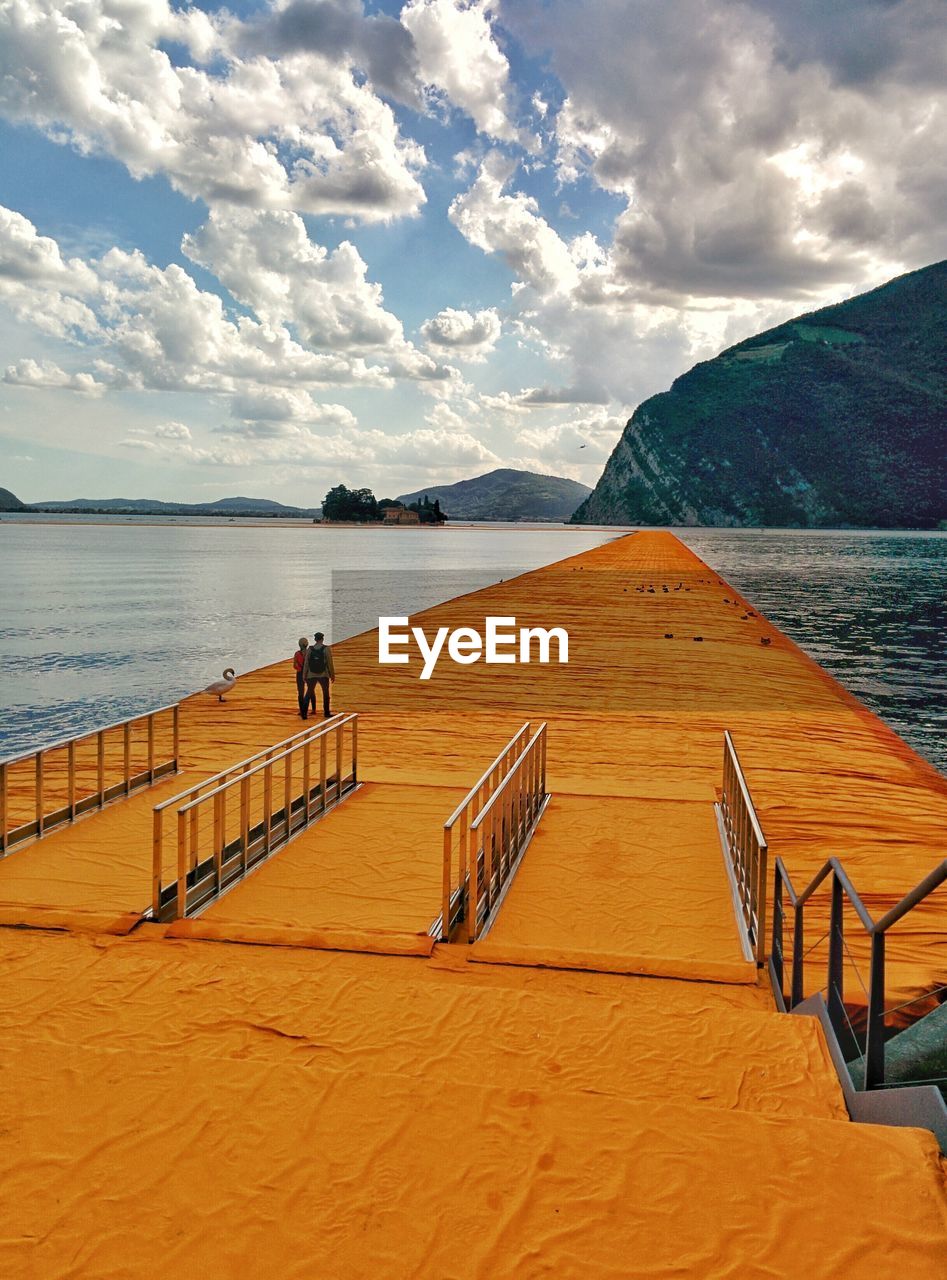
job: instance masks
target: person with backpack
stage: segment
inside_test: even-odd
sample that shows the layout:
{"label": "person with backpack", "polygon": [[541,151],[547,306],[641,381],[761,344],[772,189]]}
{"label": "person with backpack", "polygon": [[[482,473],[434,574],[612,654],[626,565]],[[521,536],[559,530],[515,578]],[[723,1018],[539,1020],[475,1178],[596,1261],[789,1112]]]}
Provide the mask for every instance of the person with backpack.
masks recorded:
{"label": "person with backpack", "polygon": [[331,648],[325,644],[323,633],[317,632],[312,643],[307,649],[305,661],[305,678],[306,682],[305,701],[303,707],[303,718],[306,719],[310,707],[315,715],[315,686],[320,685],[322,692],[323,718],[330,718],[330,682],[334,682],[335,674]]}
{"label": "person with backpack", "polygon": [[306,698],[304,668],[306,655],[309,645],[308,638],[300,637],[298,641],[298,648],[293,657],[293,663],[297,689],[299,712],[301,718],[306,719]]}

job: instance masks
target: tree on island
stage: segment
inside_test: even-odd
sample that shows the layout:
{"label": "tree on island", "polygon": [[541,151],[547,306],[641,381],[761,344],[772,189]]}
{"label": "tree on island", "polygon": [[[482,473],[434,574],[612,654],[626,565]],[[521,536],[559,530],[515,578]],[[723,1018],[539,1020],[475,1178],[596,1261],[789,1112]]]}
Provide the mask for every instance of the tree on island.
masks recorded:
{"label": "tree on island", "polygon": [[442,524],[447,519],[441,511],[439,499],[435,499],[432,503],[426,494],[420,501],[416,501],[409,504],[408,509],[417,512],[421,524]]}
{"label": "tree on island", "polygon": [[363,523],[379,520],[379,506],[372,491],[367,488],[352,490],[341,484],[330,489],[323,500],[322,509],[322,519],[336,521],[349,521]]}

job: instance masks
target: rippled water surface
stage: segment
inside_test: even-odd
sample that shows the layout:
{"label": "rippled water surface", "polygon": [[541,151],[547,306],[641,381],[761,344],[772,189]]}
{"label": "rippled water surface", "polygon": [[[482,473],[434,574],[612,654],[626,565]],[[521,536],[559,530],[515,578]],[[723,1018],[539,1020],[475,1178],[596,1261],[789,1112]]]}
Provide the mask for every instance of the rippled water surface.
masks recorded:
{"label": "rippled water surface", "polygon": [[947,773],[947,533],[915,533],[700,529],[675,531],[692,549],[754,603],[773,622],[887,722],[918,751]]}
{"label": "rippled water surface", "polygon": [[613,536],[615,532],[578,529],[470,528],[433,531],[315,528],[308,522],[231,523],[218,520],[164,524],[132,520],[103,524],[76,520],[47,523],[4,517],[0,525],[0,756],[21,751],[173,701],[219,677],[225,665],[242,672],[293,654],[298,636],[321,629],[333,640],[378,622],[349,599],[345,617],[332,627],[333,574],[347,573],[348,596],[363,591],[395,613],[411,611],[590,548]]}
{"label": "rippled water surface", "polygon": [[[37,523],[4,518],[0,526],[0,754],[9,754],[176,699],[215,678],[226,664],[243,671],[291,654],[297,637],[320,627],[337,640],[356,626],[331,627],[332,572],[370,570],[376,594],[379,576],[390,575],[393,600],[407,611],[592,547],[619,531],[587,529],[459,528],[440,531],[314,529],[308,524],[173,523]],[[704,529],[676,531],[699,555],[942,770],[947,771],[947,535]]]}

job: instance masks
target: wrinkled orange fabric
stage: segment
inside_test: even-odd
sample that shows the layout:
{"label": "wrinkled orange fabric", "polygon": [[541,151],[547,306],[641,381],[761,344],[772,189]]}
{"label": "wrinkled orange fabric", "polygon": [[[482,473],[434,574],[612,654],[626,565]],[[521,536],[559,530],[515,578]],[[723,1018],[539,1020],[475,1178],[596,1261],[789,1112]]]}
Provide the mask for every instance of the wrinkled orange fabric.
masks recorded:
{"label": "wrinkled orange fabric", "polygon": [[[478,624],[490,613],[571,631],[570,666],[439,667],[431,682],[418,682],[418,666],[378,668],[372,633],[337,645],[336,707],[360,712],[360,789],[196,920],[134,927],[150,901],[152,804],[298,728],[286,663],[243,676],[225,705],[196,695],[182,706],[183,773],[0,861],[0,927],[0,950],[0,1178],[6,1211],[0,1242],[0,1274],[13,1280],[76,1276],[282,1277],[499,1277],[811,1276],[845,1280],[866,1267],[883,1280],[940,1278],[947,1249],[945,1168],[930,1133],[851,1124],[816,1020],[778,1015],[739,945],[713,809],[725,727],[733,731],[773,852],[785,858],[799,887],[828,853],[840,853],[872,911],[902,895],[937,860],[947,807],[947,783],[668,534],[639,534],[427,612],[424,626]],[[549,722],[549,805],[492,927],[477,945],[434,946],[427,929],[440,908],[441,826],[457,800],[524,719]],[[891,941],[890,997],[946,980],[944,901],[936,896]],[[812,985],[821,985],[817,950],[809,960]]]}

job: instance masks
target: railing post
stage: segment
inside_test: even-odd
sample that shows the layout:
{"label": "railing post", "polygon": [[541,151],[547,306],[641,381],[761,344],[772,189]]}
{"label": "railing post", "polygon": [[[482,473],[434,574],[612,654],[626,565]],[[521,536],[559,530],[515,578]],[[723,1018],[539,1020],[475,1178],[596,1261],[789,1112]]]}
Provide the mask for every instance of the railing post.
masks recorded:
{"label": "railing post", "polygon": [[311,815],[311,739],[305,739],[303,746],[303,782],[304,804],[304,825],[308,825]]}
{"label": "railing post", "polygon": [[264,770],[264,849],[266,855],[270,853],[271,841],[272,803],[272,763],[268,762]]}
{"label": "railing post", "polygon": [[153,812],[153,865],[152,888],[152,914],[155,921],[159,920],[162,877],[163,871],[163,811],[156,808]]}
{"label": "railing post", "polygon": [[336,802],[340,802],[342,795],[342,783],[343,731],[343,726],[340,721],[335,730],[335,756],[336,778]]}
{"label": "railing post", "polygon": [[793,938],[793,957],[790,1008],[796,1007],[804,998],[804,904],[797,904],[794,909]]}
{"label": "railing post", "polygon": [[187,912],[188,835],[187,828],[187,814],[179,810],[178,817],[177,844],[177,869],[176,918],[181,919],[186,918]]}
{"label": "railing post", "polygon": [[293,749],[284,756],[283,795],[285,822],[285,835],[288,842],[292,832],[291,818],[292,814],[292,773]]}
{"label": "railing post", "polygon": [[8,771],[6,763],[0,763],[0,855],[5,854],[7,846],[8,814]]}
{"label": "railing post", "polygon": [[180,768],[180,747],[179,724],[179,712],[180,708],[179,704],[174,704],[172,711],[173,756],[174,767],[174,771],[178,772]]}
{"label": "railing post", "polygon": [[774,885],[771,958],[773,977],[781,999],[785,1005],[783,947],[783,924],[784,920],[783,909],[783,885],[781,869],[778,860],[774,872]]}
{"label": "railing post", "polygon": [[249,779],[246,775],[241,778],[240,793],[241,823],[241,859],[242,875],[246,875],[247,871],[249,848],[250,816],[250,798]]}
{"label": "railing post", "polygon": [[153,784],[154,780],[155,766],[155,743],[154,714],[150,713],[147,718],[147,737],[148,767],[149,783]]}
{"label": "railing post", "polygon": [[841,1040],[845,1017],[844,1002],[844,985],[843,914],[844,900],[842,883],[838,875],[833,871],[831,894],[830,925],[828,956],[828,1012],[837,1036]]}
{"label": "railing post", "polygon": [[757,844],[758,852],[757,911],[757,952],[756,957],[758,966],[764,965],[766,961],[766,947],[768,876],[768,847],[765,841]]}
{"label": "railing post", "polygon": [[125,785],[125,793],[127,797],[131,791],[131,722],[127,720],[123,726],[123,769]]}
{"label": "railing post", "polygon": [[99,730],[97,734],[97,781],[98,803],[100,808],[104,807],[105,799],[105,750],[104,731]]}
{"label": "railing post", "polygon": [[320,810],[324,813],[327,806],[327,744],[325,734],[319,738],[320,750]]}
{"label": "railing post", "polygon": [[449,825],[445,824],[443,832],[442,852],[443,856],[442,885],[442,917],[441,940],[445,942],[449,941],[450,931],[450,904],[452,892],[452,829]]}
{"label": "railing post", "polygon": [[351,721],[352,747],[352,782],[353,786],[357,784],[357,766],[358,744],[358,721],[357,718]]}
{"label": "railing post", "polygon": [[864,1089],[871,1089],[883,1086],[885,1082],[885,945],[886,935],[882,932],[872,934],[871,943],[870,970],[865,1056]]}
{"label": "railing post", "polygon": [[35,801],[37,832],[37,836],[41,837],[43,833],[44,797],[44,752],[40,750],[36,753],[35,762]]}
{"label": "railing post", "polygon": [[68,805],[70,821],[74,820],[76,815],[76,778],[75,739],[71,739],[67,746],[67,771]]}
{"label": "railing post", "polygon": [[224,853],[226,845],[226,793],[219,790],[214,797],[214,863],[216,892],[220,893],[222,886],[222,870]]}
{"label": "railing post", "polygon": [[190,810],[189,835],[190,857],[190,866],[192,870],[196,868],[198,864],[199,824],[199,806],[196,806]]}
{"label": "railing post", "polygon": [[[480,893],[479,882],[480,835],[482,828],[472,829],[469,865],[466,886],[466,899],[465,922],[467,939],[468,943],[472,943],[476,940]],[[486,855],[484,849],[484,865],[486,862]]]}

